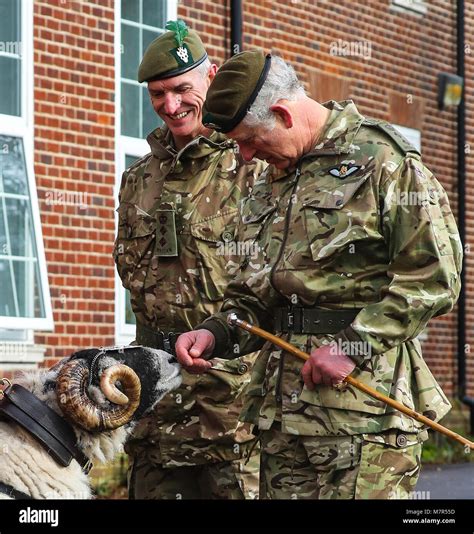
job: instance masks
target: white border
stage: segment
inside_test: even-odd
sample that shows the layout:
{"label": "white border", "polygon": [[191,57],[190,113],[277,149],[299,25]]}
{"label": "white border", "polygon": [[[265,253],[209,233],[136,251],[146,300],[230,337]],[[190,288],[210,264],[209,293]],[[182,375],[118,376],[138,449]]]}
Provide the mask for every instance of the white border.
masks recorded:
{"label": "white border", "polygon": [[[121,135],[121,0],[115,0],[115,94],[115,162],[116,176],[114,192],[115,203],[118,205],[118,195],[120,187],[122,174],[125,169],[125,155],[135,156],[139,158],[150,152],[149,146],[145,139],[135,138]],[[115,336],[117,345],[128,344],[135,339],[136,326],[125,322],[125,310],[126,294],[116,270],[115,272]],[[167,2],[167,20],[177,19],[177,0],[163,0]],[[115,216],[115,224],[117,229],[117,216]]]}
{"label": "white border", "polygon": [[54,325],[47,271],[42,230],[34,169],[34,61],[33,38],[33,19],[34,11],[33,0],[22,0],[21,9],[21,20],[22,62],[21,75],[22,90],[21,109],[22,113],[20,117],[5,115],[0,115],[0,130],[1,134],[23,138],[25,159],[36,244],[42,294],[45,314],[45,318],[21,318],[0,316],[2,328],[11,329],[31,329],[47,331],[53,331]]}

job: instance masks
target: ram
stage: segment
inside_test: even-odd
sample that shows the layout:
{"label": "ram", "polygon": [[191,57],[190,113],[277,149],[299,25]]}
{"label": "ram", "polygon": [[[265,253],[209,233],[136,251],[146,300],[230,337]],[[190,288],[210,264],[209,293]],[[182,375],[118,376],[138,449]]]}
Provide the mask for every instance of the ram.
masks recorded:
{"label": "ram", "polygon": [[109,461],[118,453],[138,420],[152,410],[156,403],[168,392],[180,385],[181,379],[179,366],[171,355],[163,351],[141,347],[130,346],[80,350],[51,368],[26,374],[14,384],[7,387],[1,395],[0,406],[0,499],[23,498],[43,499],[52,498],[91,498],[92,494],[87,474],[92,463]]}

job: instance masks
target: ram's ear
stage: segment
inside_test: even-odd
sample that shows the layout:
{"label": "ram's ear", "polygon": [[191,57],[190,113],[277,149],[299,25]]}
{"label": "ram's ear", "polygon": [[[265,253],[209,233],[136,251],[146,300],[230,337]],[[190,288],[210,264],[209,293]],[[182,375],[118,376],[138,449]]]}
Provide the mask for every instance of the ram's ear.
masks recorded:
{"label": "ram's ear", "polygon": [[87,361],[89,361],[95,357],[99,351],[99,349],[95,348],[91,348],[87,349],[83,349],[75,352],[67,359],[72,360],[83,359]]}

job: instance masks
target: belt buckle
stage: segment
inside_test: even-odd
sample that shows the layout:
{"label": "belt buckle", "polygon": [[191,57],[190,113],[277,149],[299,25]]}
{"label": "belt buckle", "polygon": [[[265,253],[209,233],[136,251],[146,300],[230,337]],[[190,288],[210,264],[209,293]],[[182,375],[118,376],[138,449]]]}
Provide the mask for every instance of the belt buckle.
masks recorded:
{"label": "belt buckle", "polygon": [[289,312],[287,316],[287,325],[286,325],[289,330],[292,330],[294,326],[294,313],[290,312]]}
{"label": "belt buckle", "polygon": [[[303,333],[302,323],[303,317],[303,308],[299,307],[291,309],[288,315],[288,322],[289,328],[293,333],[298,334]],[[290,316],[291,318],[291,326],[290,323]]]}

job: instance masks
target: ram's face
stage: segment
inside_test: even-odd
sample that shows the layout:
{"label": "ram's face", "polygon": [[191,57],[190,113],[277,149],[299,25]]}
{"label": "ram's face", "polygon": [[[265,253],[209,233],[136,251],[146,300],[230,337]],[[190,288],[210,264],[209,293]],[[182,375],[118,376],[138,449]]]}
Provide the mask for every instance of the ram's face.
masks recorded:
{"label": "ram's face", "polygon": [[60,366],[56,386],[59,405],[65,416],[72,422],[90,431],[114,429],[140,417],[152,410],[155,405],[165,394],[179,386],[181,382],[180,367],[173,356],[163,351],[149,348],[132,346],[82,350],[75,353]]}

